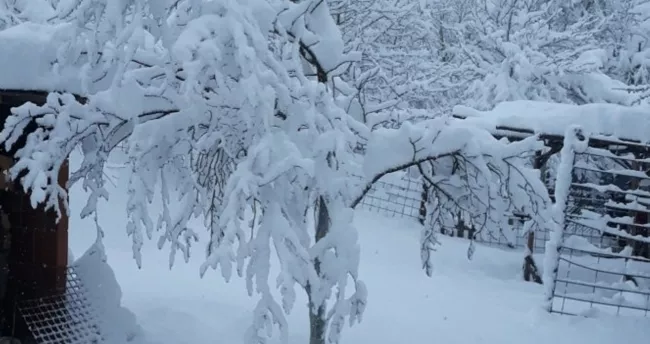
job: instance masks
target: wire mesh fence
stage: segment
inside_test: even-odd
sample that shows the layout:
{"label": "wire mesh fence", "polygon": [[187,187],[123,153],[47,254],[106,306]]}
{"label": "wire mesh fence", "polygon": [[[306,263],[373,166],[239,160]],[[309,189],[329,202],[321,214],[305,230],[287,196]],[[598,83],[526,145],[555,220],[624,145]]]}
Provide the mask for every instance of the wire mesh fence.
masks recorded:
{"label": "wire mesh fence", "polygon": [[67,267],[65,291],[48,296],[32,299],[23,300],[18,303],[18,309],[33,336],[36,343],[41,344],[98,344],[103,342],[98,323],[99,319],[98,315],[87,297],[87,292],[81,280],[73,267]]}
{"label": "wire mesh fence", "polygon": [[[386,216],[407,218],[417,221],[424,221],[421,210],[423,186],[421,179],[411,176],[405,172],[396,172],[385,176],[376,182],[359,204],[359,208]],[[510,218],[506,227],[497,233],[490,231],[483,231],[476,233],[475,240],[485,245],[508,249],[521,249],[527,246],[528,234],[524,230],[524,224],[527,219],[526,217],[513,214]],[[458,226],[454,228],[442,228],[442,234],[458,237],[469,238],[475,233],[469,228]],[[545,248],[545,244],[549,237],[549,232],[545,230],[536,232],[534,238],[534,251],[543,252]]]}
{"label": "wire mesh fence", "polygon": [[397,172],[385,176],[375,183],[372,188],[366,195],[359,204],[360,208],[369,211],[378,213],[382,215],[394,217],[404,217],[416,220],[420,220],[421,217],[420,212],[422,193],[422,182],[418,179],[414,178],[403,172]]}
{"label": "wire mesh fence", "polygon": [[624,257],[620,255],[607,253],[594,254],[592,251],[575,248],[564,248],[560,257],[558,277],[555,282],[555,288],[552,300],[551,311],[557,313],[569,315],[585,315],[594,310],[616,315],[650,316],[650,277],[647,273],[647,267],[650,262],[643,259]]}
{"label": "wire mesh fence", "polygon": [[601,138],[583,152],[577,152],[571,175],[563,178],[571,178],[567,202],[569,206],[565,214],[565,224],[557,262],[557,273],[550,297],[550,312],[572,315],[584,315],[597,310],[616,315],[650,316],[650,245],[648,217],[650,210],[650,186],[648,174],[650,170],[650,146],[641,146],[637,143],[622,144],[619,140],[602,142]]}
{"label": "wire mesh fence", "polygon": [[[529,220],[527,217],[514,214],[510,215],[507,226],[498,232],[481,232],[476,236],[475,240],[480,243],[487,246],[496,247],[506,249],[522,249],[528,246],[528,232],[524,230],[524,223]],[[546,244],[550,235],[548,229],[535,231],[533,238],[533,252],[544,252]],[[462,237],[468,238],[467,235]]]}
{"label": "wire mesh fence", "polygon": [[[557,264],[558,268],[550,301],[550,311],[570,315],[582,315],[598,310],[616,315],[650,316],[650,205],[650,145],[645,146],[638,143],[626,143],[619,140],[608,141],[598,137],[586,151],[577,154],[572,173],[561,245]],[[377,182],[360,204],[361,208],[387,215],[421,220],[420,206],[423,186],[421,181],[404,173],[395,173]],[[524,230],[525,217],[513,215],[505,228],[498,232],[473,233],[471,228],[443,228],[442,233],[466,238],[472,236],[483,244],[514,249],[526,247],[530,238]],[[543,252],[551,234],[548,230],[535,231],[533,247],[535,252]]]}
{"label": "wire mesh fence", "polygon": [[[365,210],[378,213],[385,216],[396,217],[403,217],[419,221],[423,218],[420,212],[423,186],[420,179],[414,178],[403,172],[398,172],[386,176],[373,185],[371,189],[358,206]],[[507,249],[522,249],[528,245],[528,233],[524,229],[524,223],[529,219],[525,216],[512,214],[509,219],[506,227],[499,231],[483,231],[476,233],[475,240],[485,245]],[[603,246],[612,244],[613,236],[604,235],[598,230],[575,223],[570,223],[565,230],[568,233],[586,238],[592,243]],[[537,230],[534,235],[533,252],[543,253],[550,236],[550,231],[546,228],[541,230]],[[441,231],[446,235],[465,238],[469,239],[473,234],[470,228],[445,228]],[[569,209],[575,209],[584,206],[586,201],[584,197],[573,197],[569,202]],[[580,187],[579,183],[576,187]]]}

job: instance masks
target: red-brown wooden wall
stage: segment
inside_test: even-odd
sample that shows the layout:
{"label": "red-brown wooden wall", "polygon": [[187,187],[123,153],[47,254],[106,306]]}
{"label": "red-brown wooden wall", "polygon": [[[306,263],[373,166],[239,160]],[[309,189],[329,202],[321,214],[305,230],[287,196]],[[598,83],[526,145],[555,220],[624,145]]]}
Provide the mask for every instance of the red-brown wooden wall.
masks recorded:
{"label": "red-brown wooden wall", "polygon": [[[9,271],[8,283],[4,303],[1,308],[6,322],[3,332],[10,332],[18,337],[22,337],[27,329],[18,313],[17,304],[22,300],[56,295],[65,292],[66,272],[68,261],[68,218],[62,206],[62,216],[59,222],[56,221],[56,213],[52,210],[45,212],[43,205],[35,209],[31,206],[29,194],[25,193],[22,187],[17,182],[12,185],[13,190],[4,192],[4,200],[2,205],[8,215],[11,224],[10,237],[11,248],[8,259]],[[43,104],[45,100],[45,93],[6,91],[0,90],[0,126],[3,126],[11,108],[18,106],[28,101],[38,104]],[[67,162],[62,166],[57,183],[65,188],[68,180],[69,168]],[[17,142],[16,146],[9,153],[0,148],[0,154],[11,157],[24,142],[24,138]],[[34,125],[29,125],[26,130],[34,130]]]}

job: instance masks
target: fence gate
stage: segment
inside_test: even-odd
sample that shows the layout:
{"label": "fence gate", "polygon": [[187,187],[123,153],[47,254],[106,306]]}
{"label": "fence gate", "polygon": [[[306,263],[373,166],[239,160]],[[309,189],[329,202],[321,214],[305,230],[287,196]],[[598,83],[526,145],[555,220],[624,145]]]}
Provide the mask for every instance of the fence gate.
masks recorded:
{"label": "fence gate", "polygon": [[[650,210],[650,145],[608,137],[594,136],[589,138],[583,136],[583,148],[572,149],[572,154],[562,155],[563,159],[572,158],[572,162],[562,161],[572,165],[570,175],[558,175],[558,184],[562,178],[570,179],[564,214],[564,222],[558,229],[562,233],[556,237],[558,252],[552,275],[553,281],[548,297],[551,312],[573,315],[586,315],[596,310],[617,315],[631,315],[650,316],[650,245],[648,217]],[[565,147],[573,141],[565,139]]]}

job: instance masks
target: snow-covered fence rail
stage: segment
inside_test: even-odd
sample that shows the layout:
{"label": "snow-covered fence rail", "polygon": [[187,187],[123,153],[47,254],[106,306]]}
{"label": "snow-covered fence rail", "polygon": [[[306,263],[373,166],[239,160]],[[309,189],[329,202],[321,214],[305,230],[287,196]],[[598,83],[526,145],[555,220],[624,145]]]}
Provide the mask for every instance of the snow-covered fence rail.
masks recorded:
{"label": "snow-covered fence rail", "polygon": [[585,142],[573,144],[573,152],[563,153],[563,164],[570,164],[563,173],[558,175],[557,188],[564,196],[556,201],[567,205],[563,212],[563,226],[556,229],[551,243],[558,254],[550,255],[544,270],[553,271],[548,277],[549,285],[549,310],[556,313],[577,315],[597,309],[611,314],[650,316],[650,226],[647,221],[650,210],[650,145],[599,137],[594,139],[583,138]]}

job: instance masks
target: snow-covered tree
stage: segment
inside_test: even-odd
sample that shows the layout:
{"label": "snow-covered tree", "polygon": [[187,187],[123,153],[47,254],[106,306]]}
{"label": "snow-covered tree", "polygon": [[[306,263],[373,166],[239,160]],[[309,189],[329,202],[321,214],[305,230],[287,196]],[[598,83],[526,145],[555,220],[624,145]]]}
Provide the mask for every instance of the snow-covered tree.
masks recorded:
{"label": "snow-covered tree", "polygon": [[621,87],[631,92],[634,103],[647,103],[650,80],[650,0],[623,0],[621,1],[603,1],[602,10],[608,19],[599,38],[606,50],[607,55],[606,74],[619,81],[627,87]]}
{"label": "snow-covered tree", "polygon": [[468,100],[472,106],[484,109],[490,109],[500,102],[514,100],[541,100],[566,103],[589,103],[591,94],[583,94],[579,91],[583,83],[582,76],[598,72],[601,64],[596,53],[598,48],[594,35],[600,24],[597,16],[586,16],[559,27],[555,24],[556,17],[564,11],[555,7],[553,1],[520,0],[502,0],[498,1],[480,0],[467,23],[461,24],[459,40],[463,57],[471,63],[465,68],[471,68],[476,74],[474,84],[469,89]]}
{"label": "snow-covered tree", "polygon": [[[488,110],[501,101],[524,99],[583,104],[597,102],[629,103],[631,99],[624,90],[625,84],[610,71],[613,62],[609,53],[615,44],[612,32],[616,32],[614,25],[635,18],[634,11],[600,1],[584,1],[580,2],[525,0],[402,1],[398,0],[364,1],[338,0],[333,15],[343,33],[346,47],[362,52],[362,62],[352,65],[343,78],[358,89],[355,105],[360,113],[359,118],[364,118],[381,110],[398,108],[418,108],[431,110],[429,117],[448,111],[458,103]],[[630,2],[643,0],[625,0]]]}
{"label": "snow-covered tree", "polygon": [[359,117],[367,120],[368,116],[387,110],[402,108],[437,109],[439,99],[431,94],[432,84],[441,77],[438,60],[439,47],[435,43],[435,7],[426,2],[397,0],[361,1],[338,0],[332,14],[342,32],[346,46],[362,54],[361,60],[348,69],[343,78],[357,89],[356,105],[360,113]]}
{"label": "snow-covered tree", "polygon": [[[288,336],[285,314],[293,307],[296,286],[305,290],[310,301],[313,343],[337,342],[346,317],[352,323],[361,316],[365,303],[365,287],[357,277],[359,250],[346,198],[345,169],[357,159],[351,155],[358,138],[350,129],[346,113],[337,105],[327,87],[327,74],[349,61],[324,1],[218,1],[96,1],[60,2],[54,10],[56,15],[43,30],[57,31],[51,36],[58,38],[57,68],[76,67],[83,74],[73,92],[81,93],[83,100],[66,92],[51,92],[45,105],[25,104],[6,123],[1,139],[10,147],[22,134],[26,124],[35,121],[39,129],[29,134],[26,145],[17,153],[13,172],[31,192],[33,203],[43,202],[57,210],[65,191],[53,183],[64,159],[76,148],[81,146],[84,159],[80,168],[72,173],[71,184],[80,181],[91,194],[81,216],[95,215],[97,200],[107,197],[103,172],[109,153],[125,142],[132,172],[129,183],[128,234],[132,237],[134,257],[139,265],[144,236],[152,237],[156,229],[160,232],[159,247],[170,244],[170,265],[179,251],[187,261],[198,232],[187,224],[194,217],[203,216],[211,232],[208,254],[202,272],[217,267],[227,280],[235,269],[248,280],[249,293],[260,295],[254,321],[247,335],[248,343],[263,343],[272,325],[277,325],[283,338]],[[278,282],[283,296],[281,302],[272,295],[269,277],[272,262],[279,262]],[[163,209],[157,219],[148,207],[157,193],[162,198]],[[36,24],[28,22],[8,28],[19,33]],[[352,277],[354,293],[347,295],[348,278]],[[256,218],[248,223],[252,209]]]}
{"label": "snow-covered tree", "polygon": [[[75,0],[44,2],[53,5],[47,23],[18,15],[0,34],[42,42],[45,34],[53,51],[40,61],[52,71],[52,90],[43,106],[29,103],[13,110],[0,135],[0,140],[8,149],[26,135],[25,145],[18,150],[10,174],[31,191],[32,204],[42,203],[60,213],[59,201],[65,199],[65,191],[56,182],[62,164],[74,149],[82,148],[82,165],[71,174],[70,183],[80,182],[91,194],[81,216],[98,216],[96,206],[100,198],[107,198],[104,170],[109,153],[124,144],[132,173],[128,184],[127,231],[132,238],[134,258],[139,266],[144,239],[159,231],[159,248],[169,245],[171,266],[179,252],[187,262],[199,232],[188,224],[194,218],[203,218],[211,236],[201,274],[214,267],[229,281],[234,270],[246,278],[249,294],[259,297],[247,343],[265,343],[276,327],[282,339],[288,339],[287,314],[295,304],[297,289],[304,291],[309,301],[311,344],[338,343],[345,322],[359,321],[366,305],[366,289],[358,275],[359,249],[351,211],[366,191],[385,173],[416,167],[431,189],[429,209],[433,225],[424,227],[422,249],[424,268],[431,274],[431,250],[435,245],[435,228],[459,212],[480,229],[503,221],[503,209],[512,206],[526,208],[542,222],[547,199],[536,172],[520,164],[521,159],[541,148],[535,137],[512,145],[495,139],[485,131],[440,118],[394,129],[371,130],[346,112],[354,86],[346,86],[339,75],[356,57],[345,52],[344,43],[325,0],[284,1],[132,0]],[[272,292],[271,273],[276,271],[280,300]],[[151,212],[150,205],[158,195],[162,200],[162,211]],[[359,186],[355,177],[361,171],[367,179]],[[36,131],[24,132],[29,123],[36,123]],[[17,56],[27,56],[29,51],[16,51]],[[365,154],[359,154],[358,146],[365,146]]]}
{"label": "snow-covered tree", "polygon": [[612,3],[611,18],[607,29],[603,35],[603,40],[607,42],[612,63],[610,63],[611,73],[625,83],[632,86],[646,85],[650,84],[650,0],[628,0],[617,3]]}

